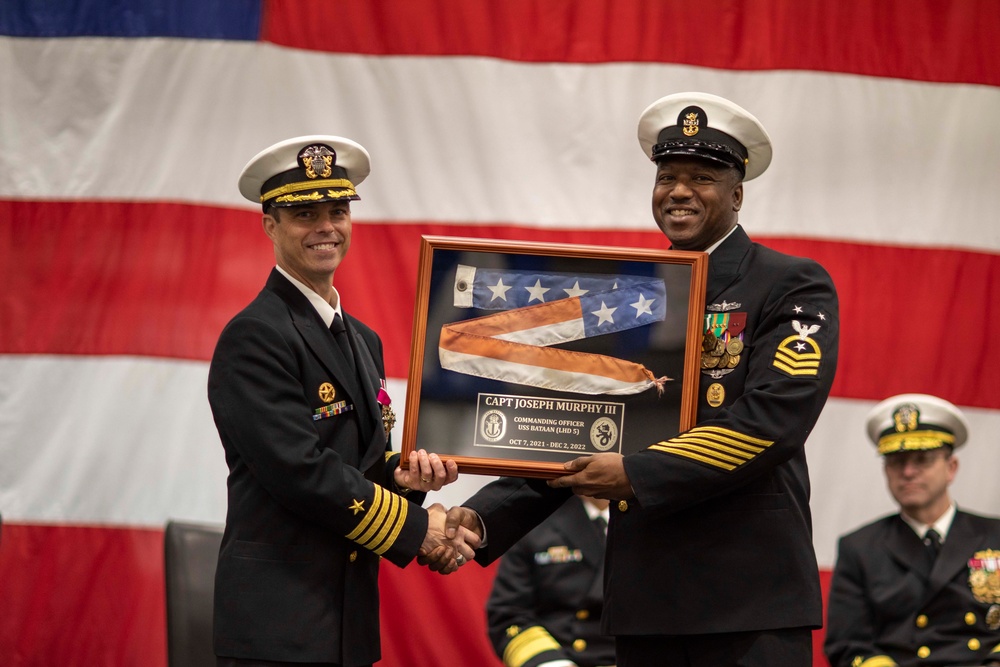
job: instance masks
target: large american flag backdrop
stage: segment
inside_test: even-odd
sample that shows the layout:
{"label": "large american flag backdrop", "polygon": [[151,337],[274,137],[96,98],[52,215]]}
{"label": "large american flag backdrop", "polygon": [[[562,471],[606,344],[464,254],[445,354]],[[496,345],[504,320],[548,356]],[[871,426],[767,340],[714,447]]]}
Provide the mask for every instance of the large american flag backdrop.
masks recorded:
{"label": "large american flag backdrop", "polygon": [[[953,492],[962,507],[992,513],[1000,511],[1000,391],[996,390],[1000,339],[1000,17],[992,0],[780,1],[504,0],[302,1],[24,0],[0,3],[0,345],[0,665],[165,666],[163,528],[167,519],[219,522],[224,518],[226,468],[205,395],[208,362],[221,327],[261,289],[274,260],[256,208],[237,194],[236,179],[245,160],[274,141],[301,134],[330,133],[351,137],[370,149],[374,167],[354,208],[354,244],[335,280],[348,309],[382,333],[393,400],[402,406],[408,365],[421,234],[662,248],[668,244],[652,223],[649,200],[654,170],[634,138],[638,116],[648,103],[673,91],[700,90],[728,97],[754,112],[771,133],[776,153],[768,173],[746,185],[742,223],[752,237],[783,251],[813,257],[829,268],[840,292],[842,317],[841,360],[832,396],[808,443],[816,549],[827,584],[838,535],[892,509],[876,455],[864,436],[863,417],[874,402],[896,392],[933,392],[965,408],[973,430]],[[497,665],[485,638],[483,604],[495,569],[472,565],[445,579],[414,566],[382,568],[383,662],[388,667]],[[469,475],[434,498],[450,506],[485,480]],[[719,605],[740,604],[738,590],[716,595]]]}

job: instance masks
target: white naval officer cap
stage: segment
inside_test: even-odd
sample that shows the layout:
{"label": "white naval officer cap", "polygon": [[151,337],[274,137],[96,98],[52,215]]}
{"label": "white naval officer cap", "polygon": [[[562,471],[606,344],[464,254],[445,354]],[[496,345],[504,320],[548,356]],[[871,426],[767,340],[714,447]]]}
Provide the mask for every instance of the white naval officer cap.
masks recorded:
{"label": "white naval officer cap", "polygon": [[955,450],[966,442],[968,434],[968,423],[958,407],[946,400],[926,394],[901,394],[883,400],[870,411],[867,420],[867,434],[882,455],[905,451],[928,450],[948,446]]}
{"label": "white naval officer cap", "polygon": [[241,194],[247,199],[261,204],[265,211],[269,205],[281,207],[328,201],[360,199],[354,188],[370,174],[370,156],[365,148],[352,140],[332,135],[307,135],[281,141],[263,150],[251,159],[243,169],[238,183]]}
{"label": "white naval officer cap", "polygon": [[762,124],[745,109],[722,97],[702,92],[681,92],[661,98],[647,107],[640,117],[638,128],[638,138],[645,155],[655,162],[671,156],[684,157],[698,157],[736,167],[745,182],[761,175],[769,165],[772,157],[771,141]]}

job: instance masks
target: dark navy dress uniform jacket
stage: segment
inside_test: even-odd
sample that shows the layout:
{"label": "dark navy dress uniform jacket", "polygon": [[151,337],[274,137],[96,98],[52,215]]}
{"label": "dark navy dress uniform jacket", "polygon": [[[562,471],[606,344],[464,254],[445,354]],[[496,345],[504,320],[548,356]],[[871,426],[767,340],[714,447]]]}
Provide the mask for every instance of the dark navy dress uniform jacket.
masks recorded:
{"label": "dark navy dress uniform jacket", "polygon": [[[1000,662],[1000,600],[976,600],[971,586],[969,561],[979,552],[993,550],[1000,557],[1000,520],[958,511],[933,566],[926,556],[924,544],[898,514],[885,517],[841,538],[831,585],[825,651],[833,667],[871,667],[893,665],[903,667],[981,664],[989,655]],[[995,582],[991,594],[996,595],[1000,588]]]}
{"label": "dark navy dress uniform jacket", "polygon": [[615,663],[614,639],[602,634],[600,626],[603,607],[603,572],[605,545],[605,532],[591,520],[581,500],[575,498],[567,502],[508,551],[501,560],[486,607],[489,636],[497,655],[508,658],[504,663],[532,667],[556,660],[571,660],[581,667],[607,666]]}
{"label": "dark navy dress uniform jacket", "polygon": [[[228,464],[228,513],[215,580],[214,646],[218,656],[290,662],[327,662],[346,665],[373,664],[380,656],[377,574],[380,556],[402,567],[416,556],[427,529],[427,512],[417,505],[424,494],[410,494],[409,500],[393,492],[392,473],[399,460],[390,450],[376,398],[384,372],[381,342],[371,328],[345,314],[358,373],[353,374],[330,332],[306,297],[275,269],[257,298],[233,319],[221,334],[211,364],[207,391]],[[335,414],[329,409],[338,405],[352,409]],[[314,419],[326,407],[329,417]]]}
{"label": "dark navy dress uniform jacket", "polygon": [[[663,433],[664,440],[625,457],[625,467],[636,498],[612,505],[605,569],[604,631],[614,635],[689,635],[821,626],[822,605],[809,506],[810,489],[804,444],[827,399],[836,369],[839,335],[837,294],[828,273],[815,261],[786,255],[752,242],[739,226],[710,256],[705,306],[745,314],[744,347],[737,367],[722,377],[701,376],[696,427],[682,434]],[[485,487],[465,504],[483,516],[489,542],[476,557],[482,564],[492,561],[569,495],[567,490],[553,490],[540,480],[503,478]],[[714,407],[708,404],[709,386],[722,385],[724,402]]]}

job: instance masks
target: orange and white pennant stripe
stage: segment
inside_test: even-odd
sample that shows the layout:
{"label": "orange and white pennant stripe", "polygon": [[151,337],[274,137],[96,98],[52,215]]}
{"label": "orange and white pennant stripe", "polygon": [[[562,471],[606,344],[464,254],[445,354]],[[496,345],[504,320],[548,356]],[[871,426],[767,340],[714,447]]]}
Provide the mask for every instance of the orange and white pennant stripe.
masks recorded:
{"label": "orange and white pennant stripe", "polygon": [[662,321],[665,315],[665,288],[661,280],[651,280],[626,287],[516,309],[459,322],[443,325],[439,342],[439,356],[442,369],[485,378],[553,390],[589,394],[626,395],[640,393],[655,386],[660,392],[667,377],[658,378],[641,364],[604,355],[553,348],[549,346]]}

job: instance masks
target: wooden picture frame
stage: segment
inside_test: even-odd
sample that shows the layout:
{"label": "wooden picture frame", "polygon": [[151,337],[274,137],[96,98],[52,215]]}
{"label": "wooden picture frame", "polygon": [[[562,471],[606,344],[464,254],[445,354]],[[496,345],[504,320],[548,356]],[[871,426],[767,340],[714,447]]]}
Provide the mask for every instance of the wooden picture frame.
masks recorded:
{"label": "wooden picture frame", "polygon": [[708,257],[706,253],[429,236],[422,237],[402,446],[404,465],[410,452],[421,448],[457,462],[462,473],[551,478],[561,475],[564,461],[605,450],[628,454],[693,427],[696,415]]}

